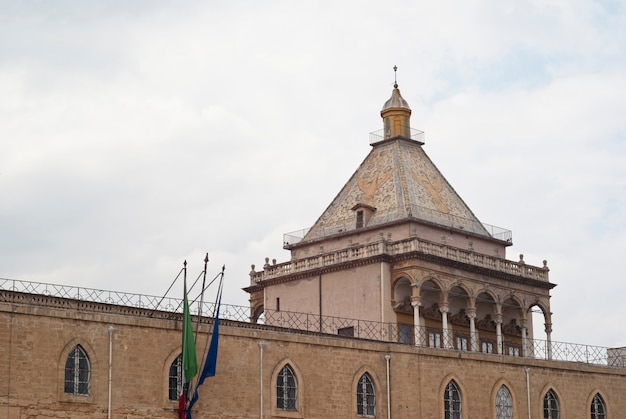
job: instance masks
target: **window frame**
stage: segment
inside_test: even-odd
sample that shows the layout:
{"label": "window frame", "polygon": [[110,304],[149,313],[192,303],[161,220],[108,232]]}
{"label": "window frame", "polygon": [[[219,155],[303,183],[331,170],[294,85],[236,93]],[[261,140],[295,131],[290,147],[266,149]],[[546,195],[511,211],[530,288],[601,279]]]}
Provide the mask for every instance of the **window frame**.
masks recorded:
{"label": "window frame", "polygon": [[[597,392],[593,397],[590,406],[590,415],[591,419],[607,419],[607,413],[606,404],[603,397]],[[600,406],[602,411],[597,411]]]}
{"label": "window frame", "polygon": [[[69,352],[66,358],[63,377],[63,393],[70,396],[87,397],[91,396],[91,363],[87,354],[82,345],[76,344]],[[71,391],[68,391],[68,386],[71,386]],[[82,362],[83,367],[80,366]]]}
{"label": "window frame", "polygon": [[298,398],[298,383],[295,372],[289,363],[287,363],[281,367],[276,377],[276,384],[275,388],[276,392],[275,404],[277,411],[286,412],[295,412],[299,411]]}
{"label": "window frame", "polygon": [[554,391],[551,389],[545,394],[544,398],[543,413],[544,419],[560,419],[560,409],[558,399]]}
{"label": "window frame", "polygon": [[454,380],[450,380],[446,386],[444,390],[443,400],[444,402],[444,419],[461,419],[462,415],[462,405],[461,394],[459,388],[457,384]]}
{"label": "window frame", "polygon": [[[168,400],[174,402],[178,401],[180,396],[183,384],[182,374],[183,370],[182,365],[182,354],[179,354],[173,361],[170,365],[168,372]],[[173,374],[173,370],[175,371]]]}
{"label": "window frame", "polygon": [[376,393],[374,383],[370,375],[367,372],[362,374],[357,383],[356,395],[357,413],[357,417],[376,417]]}
{"label": "window frame", "polygon": [[[495,419],[511,419],[514,417],[513,400],[512,395],[509,389],[505,384],[501,384],[496,393],[495,400]],[[503,393],[503,390],[506,391],[506,394]],[[501,403],[503,400],[505,403]]]}

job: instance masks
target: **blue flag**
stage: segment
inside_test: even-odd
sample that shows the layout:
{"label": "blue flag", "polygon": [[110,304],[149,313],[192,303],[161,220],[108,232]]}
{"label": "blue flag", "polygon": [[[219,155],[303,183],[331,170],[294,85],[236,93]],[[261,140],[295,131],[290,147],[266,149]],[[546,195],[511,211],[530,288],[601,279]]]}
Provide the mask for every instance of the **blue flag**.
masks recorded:
{"label": "blue flag", "polygon": [[221,301],[221,288],[220,290],[217,308],[215,317],[211,341],[204,366],[202,372],[199,377],[192,399],[190,401],[186,414],[187,419],[192,419],[191,410],[199,398],[198,387],[203,384],[204,380],[209,377],[215,376],[218,349],[219,327],[219,316]]}

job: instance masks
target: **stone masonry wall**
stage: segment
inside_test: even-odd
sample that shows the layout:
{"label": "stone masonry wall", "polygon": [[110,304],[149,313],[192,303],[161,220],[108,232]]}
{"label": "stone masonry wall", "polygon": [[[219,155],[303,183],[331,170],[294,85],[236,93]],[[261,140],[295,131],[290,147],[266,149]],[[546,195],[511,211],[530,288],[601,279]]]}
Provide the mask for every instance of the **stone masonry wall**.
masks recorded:
{"label": "stone masonry wall", "polygon": [[[562,418],[589,418],[590,402],[594,394],[600,393],[608,408],[608,418],[619,419],[626,410],[626,370],[563,362],[556,362],[432,349],[328,336],[317,336],[270,329],[257,325],[224,322],[221,328],[217,373],[202,386],[194,418],[258,418],[263,393],[263,418],[356,418],[356,384],[363,373],[368,371],[374,383],[376,394],[376,417],[387,418],[387,362],[384,355],[389,355],[390,412],[392,418],[443,418],[443,391],[451,378],[458,384],[462,400],[463,418],[495,418],[495,392],[504,383],[513,395],[515,418],[528,418],[525,368],[529,367],[531,418],[543,418],[543,397],[550,388],[558,395]],[[176,418],[176,403],[168,400],[168,368],[180,351],[180,320],[148,317],[146,312],[96,306],[67,304],[54,307],[44,301],[39,304],[0,303],[0,419],[53,418],[107,418],[108,409],[109,327],[113,326],[112,343],[111,418]],[[66,395],[63,391],[64,364],[68,353],[78,343],[85,349],[91,362],[91,391],[87,397]],[[276,409],[275,379],[279,370],[286,362],[292,366],[298,380],[298,412],[281,412]],[[202,324],[198,338],[198,353],[202,352],[210,329],[210,324]]]}

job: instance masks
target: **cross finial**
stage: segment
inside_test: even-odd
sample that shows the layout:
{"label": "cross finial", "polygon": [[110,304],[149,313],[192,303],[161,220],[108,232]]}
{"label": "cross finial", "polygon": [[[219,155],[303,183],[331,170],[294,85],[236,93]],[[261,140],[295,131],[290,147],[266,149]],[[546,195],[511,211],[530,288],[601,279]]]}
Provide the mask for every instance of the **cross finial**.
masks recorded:
{"label": "cross finial", "polygon": [[394,72],[394,88],[396,88],[398,87],[397,82],[397,67],[395,64],[393,68]]}

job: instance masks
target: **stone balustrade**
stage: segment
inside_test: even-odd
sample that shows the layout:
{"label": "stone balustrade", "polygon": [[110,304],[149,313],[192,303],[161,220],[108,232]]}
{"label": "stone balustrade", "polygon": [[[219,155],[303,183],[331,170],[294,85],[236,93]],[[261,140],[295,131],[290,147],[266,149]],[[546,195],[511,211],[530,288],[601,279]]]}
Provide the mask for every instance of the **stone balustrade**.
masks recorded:
{"label": "stone balustrade", "polygon": [[291,274],[302,273],[311,270],[385,254],[394,256],[412,252],[417,252],[423,254],[447,259],[477,267],[493,270],[504,273],[541,281],[548,281],[548,274],[549,270],[545,261],[543,267],[538,267],[526,264],[522,259],[518,262],[478,253],[470,250],[461,249],[444,244],[432,242],[414,237],[397,241],[388,241],[382,240],[378,242],[361,245],[283,263],[270,265],[266,263],[264,270],[257,272],[253,270],[250,274],[252,283],[257,283],[267,280]]}

